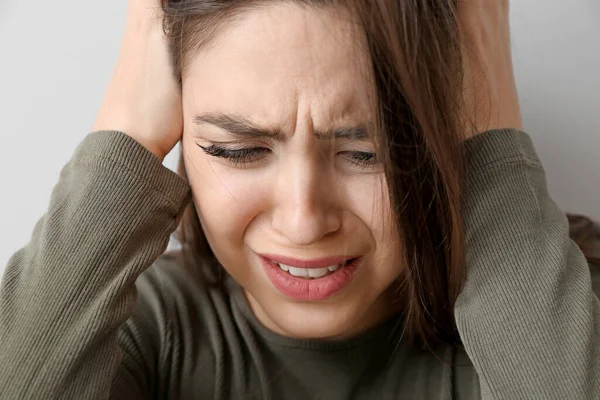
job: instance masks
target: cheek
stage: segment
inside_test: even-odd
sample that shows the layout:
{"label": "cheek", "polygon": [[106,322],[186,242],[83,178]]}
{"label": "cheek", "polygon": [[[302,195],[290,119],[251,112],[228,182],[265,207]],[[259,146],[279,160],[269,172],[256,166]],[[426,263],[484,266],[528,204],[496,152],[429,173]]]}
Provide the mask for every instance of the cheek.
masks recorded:
{"label": "cheek", "polygon": [[356,178],[348,183],[347,187],[349,203],[348,206],[369,231],[375,246],[374,252],[375,262],[385,264],[397,264],[401,242],[396,227],[396,220],[389,199],[389,191],[385,178],[381,175],[367,175]]}
{"label": "cheek", "polygon": [[371,231],[373,239],[377,242],[384,240],[391,230],[391,208],[388,196],[388,189],[384,178],[380,175],[362,175],[348,181],[345,186],[347,194],[348,207],[368,228]]}
{"label": "cheek", "polygon": [[217,162],[211,161],[206,156],[189,156],[186,162],[186,171],[188,171],[188,179],[194,195],[194,199],[204,231],[215,253],[220,253],[222,249],[227,249],[228,253],[237,253],[243,246],[243,235],[251,221],[265,208],[265,197],[261,190],[265,185],[265,179],[259,175],[241,172],[227,168]]}

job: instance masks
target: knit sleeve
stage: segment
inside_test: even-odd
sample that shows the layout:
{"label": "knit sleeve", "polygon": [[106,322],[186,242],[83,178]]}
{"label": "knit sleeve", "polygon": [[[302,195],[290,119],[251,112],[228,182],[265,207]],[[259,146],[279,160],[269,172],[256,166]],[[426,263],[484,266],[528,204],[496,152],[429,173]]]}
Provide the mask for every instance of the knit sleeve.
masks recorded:
{"label": "knit sleeve", "polygon": [[[118,330],[131,315],[136,305],[136,278],[163,253],[187,203],[191,200],[190,188],[184,180],[162,165],[159,159],[130,137],[119,131],[97,131],[89,134],[77,148],[73,157],[61,171],[58,183],[54,187],[47,211],[35,226],[30,242],[10,258],[0,285],[0,399],[108,399],[120,365],[137,365],[139,360],[152,358],[148,347],[120,348]],[[140,399],[147,388],[139,386],[139,380],[126,378],[130,384],[121,386],[120,398]]]}
{"label": "knit sleeve", "polygon": [[564,399],[579,400],[600,398],[600,302],[591,280],[598,280],[596,267],[591,270],[581,250],[569,237],[569,224],[566,216],[549,195],[544,171],[529,135],[513,128],[486,132],[466,141],[468,167],[464,208],[467,248],[467,280],[455,306],[455,318],[464,346],[478,373],[483,399]]}

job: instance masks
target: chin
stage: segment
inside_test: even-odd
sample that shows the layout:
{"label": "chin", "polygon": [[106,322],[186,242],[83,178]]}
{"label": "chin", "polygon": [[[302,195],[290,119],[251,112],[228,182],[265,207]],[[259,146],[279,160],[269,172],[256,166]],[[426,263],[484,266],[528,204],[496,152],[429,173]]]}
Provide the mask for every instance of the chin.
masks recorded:
{"label": "chin", "polygon": [[329,302],[298,302],[291,300],[280,300],[275,302],[269,301],[265,307],[258,303],[259,310],[254,311],[261,322],[270,329],[284,336],[305,339],[341,339],[355,335],[371,327],[373,322],[372,313],[368,313],[369,307],[364,307],[365,301],[358,301],[354,304],[333,301]]}

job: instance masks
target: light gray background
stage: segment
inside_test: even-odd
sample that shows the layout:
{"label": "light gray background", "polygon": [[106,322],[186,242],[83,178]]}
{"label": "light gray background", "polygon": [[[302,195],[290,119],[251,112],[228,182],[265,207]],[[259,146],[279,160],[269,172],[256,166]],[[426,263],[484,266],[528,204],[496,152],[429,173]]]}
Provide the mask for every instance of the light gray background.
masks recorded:
{"label": "light gray background", "polygon": [[[12,253],[28,242],[35,223],[45,212],[51,191],[63,166],[70,158],[75,148],[91,129],[117,58],[125,21],[127,0],[86,1],[64,0],[60,2],[0,0],[0,184],[0,275]],[[512,0],[513,56],[526,129],[533,138],[547,173],[550,190],[554,198],[565,211],[583,213],[600,220],[600,2],[596,0]],[[174,151],[164,162],[173,169],[176,159]]]}

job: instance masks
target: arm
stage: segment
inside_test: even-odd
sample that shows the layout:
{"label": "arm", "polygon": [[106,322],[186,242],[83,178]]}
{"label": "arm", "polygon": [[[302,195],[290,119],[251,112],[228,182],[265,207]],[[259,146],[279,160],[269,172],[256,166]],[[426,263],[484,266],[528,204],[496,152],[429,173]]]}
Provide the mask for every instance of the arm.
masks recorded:
{"label": "arm", "polygon": [[468,277],[455,306],[456,322],[465,348],[479,375],[483,399],[600,399],[600,301],[592,289],[590,268],[581,251],[570,238],[567,218],[547,193],[545,174],[529,136],[520,130],[506,129],[483,133],[466,142],[469,169],[467,175],[464,210],[467,245]]}
{"label": "arm", "polygon": [[[136,354],[129,348],[120,349],[117,339],[117,330],[132,315],[136,302],[135,280],[166,248],[170,233],[175,229],[184,208],[191,198],[187,183],[162,165],[160,160],[129,136],[117,131],[103,131],[89,134],[76,150],[74,156],[61,172],[59,181],[53,190],[48,211],[36,225],[30,242],[10,258],[0,288],[0,399],[108,398],[120,365],[139,365],[139,358],[152,355]],[[126,381],[129,385],[120,385],[120,396],[129,399],[141,398],[146,388],[138,386],[140,371],[122,376],[114,383]]]}

